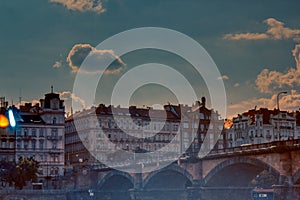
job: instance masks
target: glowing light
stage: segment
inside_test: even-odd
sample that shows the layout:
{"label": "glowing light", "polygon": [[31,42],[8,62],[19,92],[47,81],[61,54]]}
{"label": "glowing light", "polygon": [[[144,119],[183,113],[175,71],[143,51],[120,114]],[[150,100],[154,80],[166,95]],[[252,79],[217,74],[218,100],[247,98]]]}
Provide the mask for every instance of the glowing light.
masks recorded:
{"label": "glowing light", "polygon": [[1,114],[0,115],[0,128],[5,128],[9,125],[9,121],[8,121],[7,117]]}
{"label": "glowing light", "polygon": [[231,128],[233,124],[232,120],[228,119],[226,119],[224,123],[224,127],[227,129],[230,129]]}
{"label": "glowing light", "polygon": [[11,126],[11,127],[15,127],[16,125],[16,123],[13,112],[10,108],[8,111],[9,118],[9,122]]}

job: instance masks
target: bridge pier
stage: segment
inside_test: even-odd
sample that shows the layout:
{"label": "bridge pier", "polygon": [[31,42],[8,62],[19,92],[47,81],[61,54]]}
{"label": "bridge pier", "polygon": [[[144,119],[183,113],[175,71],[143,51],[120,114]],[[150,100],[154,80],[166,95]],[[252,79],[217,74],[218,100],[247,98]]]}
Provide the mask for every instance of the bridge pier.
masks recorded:
{"label": "bridge pier", "polygon": [[134,183],[134,187],[135,188],[129,189],[130,199],[133,200],[142,200],[142,193],[141,195],[142,191],[142,185],[143,181],[142,177],[142,173],[135,173],[134,175],[133,173]]}
{"label": "bridge pier", "polygon": [[201,194],[201,187],[197,186],[193,186],[191,187],[187,187],[187,196],[186,200],[200,200],[202,199]]}

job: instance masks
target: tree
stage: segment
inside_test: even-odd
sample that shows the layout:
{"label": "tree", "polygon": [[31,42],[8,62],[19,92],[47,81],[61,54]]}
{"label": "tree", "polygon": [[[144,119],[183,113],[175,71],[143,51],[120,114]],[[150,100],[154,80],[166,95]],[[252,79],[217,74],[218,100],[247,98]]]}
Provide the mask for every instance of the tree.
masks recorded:
{"label": "tree", "polygon": [[8,183],[10,185],[12,185],[13,181],[12,176],[11,177],[12,172],[15,167],[15,162],[5,161],[7,160],[1,160],[0,163],[0,177],[2,185],[3,186],[4,186]]}
{"label": "tree", "polygon": [[272,188],[272,185],[276,184],[278,182],[275,176],[266,170],[264,170],[252,180],[249,186],[251,187],[266,188]]}
{"label": "tree", "polygon": [[23,188],[26,184],[27,181],[37,182],[37,177],[39,165],[40,164],[31,157],[29,158],[24,158],[20,157],[18,163],[17,163],[11,168],[10,169],[7,174],[9,182],[10,183],[14,183],[15,188],[19,189],[23,189]]}

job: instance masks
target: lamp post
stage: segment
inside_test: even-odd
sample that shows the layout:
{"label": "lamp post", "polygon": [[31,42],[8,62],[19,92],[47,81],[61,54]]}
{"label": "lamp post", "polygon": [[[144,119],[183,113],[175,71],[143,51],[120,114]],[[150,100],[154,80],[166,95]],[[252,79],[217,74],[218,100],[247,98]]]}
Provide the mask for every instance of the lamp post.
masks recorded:
{"label": "lamp post", "polygon": [[279,112],[279,96],[282,94],[287,94],[287,91],[282,91],[284,92],[279,92],[277,95],[277,108]]}
{"label": "lamp post", "polygon": [[279,96],[282,94],[287,94],[287,91],[282,91],[284,92],[279,92],[277,95],[277,107],[278,111],[277,118],[277,140],[280,141],[280,129],[279,116],[280,112],[279,103]]}

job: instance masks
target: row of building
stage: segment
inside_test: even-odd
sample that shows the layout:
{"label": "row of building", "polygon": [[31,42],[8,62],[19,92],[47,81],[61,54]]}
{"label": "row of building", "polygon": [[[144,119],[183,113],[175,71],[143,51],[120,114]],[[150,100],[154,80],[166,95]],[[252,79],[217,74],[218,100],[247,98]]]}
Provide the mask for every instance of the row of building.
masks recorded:
{"label": "row of building", "polygon": [[[150,107],[144,108],[138,108],[134,106],[127,108],[108,106],[101,104],[97,107],[92,107],[65,117],[65,111],[64,102],[57,93],[51,91],[37,104],[26,103],[18,108],[19,119],[16,127],[0,128],[0,135],[1,144],[0,153],[0,160],[16,161],[21,157],[32,157],[40,163],[39,178],[40,182],[54,181],[65,175],[66,171],[80,165],[97,166],[108,160],[116,159],[123,152],[132,152],[139,153],[159,151],[164,154],[195,156],[201,150],[208,151],[214,148],[228,148],[246,144],[255,144],[269,142],[276,140],[288,140],[300,138],[300,113],[266,109],[252,109],[239,115],[231,120],[223,121],[218,112],[206,107],[206,101],[204,97],[191,106],[166,104],[161,111]],[[7,105],[2,97],[1,102],[1,113],[5,112]]]}

